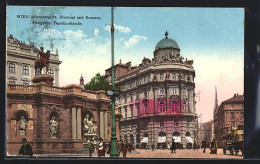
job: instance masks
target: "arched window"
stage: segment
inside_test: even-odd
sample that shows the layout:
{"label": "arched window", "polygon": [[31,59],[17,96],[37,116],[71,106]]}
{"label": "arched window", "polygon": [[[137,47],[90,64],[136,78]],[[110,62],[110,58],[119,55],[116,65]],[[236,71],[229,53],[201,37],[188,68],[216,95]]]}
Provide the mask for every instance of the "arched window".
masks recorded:
{"label": "arched window", "polygon": [[133,146],[134,142],[134,137],[132,133],[130,136],[130,142]]}

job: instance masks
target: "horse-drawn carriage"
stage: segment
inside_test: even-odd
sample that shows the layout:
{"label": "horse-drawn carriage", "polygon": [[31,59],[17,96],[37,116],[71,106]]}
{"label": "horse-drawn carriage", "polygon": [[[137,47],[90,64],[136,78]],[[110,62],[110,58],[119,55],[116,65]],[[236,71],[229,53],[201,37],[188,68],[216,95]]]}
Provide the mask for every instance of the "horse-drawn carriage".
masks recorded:
{"label": "horse-drawn carriage", "polygon": [[229,142],[225,142],[223,146],[223,153],[226,154],[227,152],[228,150],[231,155],[234,155],[232,154],[238,155],[239,151],[243,152],[242,153],[243,156],[244,147],[243,144],[243,139],[242,141],[238,141],[234,142],[236,141]]}

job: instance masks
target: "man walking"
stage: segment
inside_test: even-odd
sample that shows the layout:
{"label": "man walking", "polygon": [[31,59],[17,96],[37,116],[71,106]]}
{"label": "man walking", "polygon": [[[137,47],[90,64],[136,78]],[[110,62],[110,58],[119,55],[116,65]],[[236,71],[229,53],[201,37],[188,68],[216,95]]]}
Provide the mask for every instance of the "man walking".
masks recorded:
{"label": "man walking", "polygon": [[33,153],[31,145],[27,143],[27,139],[25,138],[23,138],[22,141],[23,143],[19,151],[19,155],[21,156],[22,155],[26,155],[33,156]]}
{"label": "man walking", "polygon": [[206,138],[204,138],[205,139],[201,142],[202,146],[203,150],[204,148],[203,153],[207,152],[206,151]]}
{"label": "man walking", "polygon": [[175,154],[176,152],[176,146],[175,139],[172,140],[171,153],[173,153],[173,150]]}

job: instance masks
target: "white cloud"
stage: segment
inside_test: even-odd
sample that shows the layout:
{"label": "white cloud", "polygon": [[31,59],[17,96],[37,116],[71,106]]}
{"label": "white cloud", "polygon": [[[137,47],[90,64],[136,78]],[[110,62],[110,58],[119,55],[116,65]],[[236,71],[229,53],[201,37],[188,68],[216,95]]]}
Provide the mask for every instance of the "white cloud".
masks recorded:
{"label": "white cloud", "polygon": [[129,40],[125,42],[125,47],[127,48],[131,47],[135,45],[141,40],[147,40],[147,37],[138,35],[134,35],[133,37],[129,38]]}
{"label": "white cloud", "polygon": [[94,35],[97,37],[99,37],[99,30],[97,29],[94,30]]}
{"label": "white cloud", "polygon": [[59,31],[55,29],[44,29],[41,33],[40,35],[42,39],[57,38],[58,38],[62,37],[62,33]]}
{"label": "white cloud", "polygon": [[69,30],[67,30],[63,32],[65,36],[65,39],[74,40],[78,40],[83,38],[87,36],[86,35],[82,30],[75,31]]}
{"label": "white cloud", "polygon": [[[128,27],[118,25],[114,24],[115,31],[116,30],[117,30],[123,33],[127,33],[131,32],[131,29]],[[111,28],[110,24],[109,26],[108,24],[104,29],[110,32]]]}

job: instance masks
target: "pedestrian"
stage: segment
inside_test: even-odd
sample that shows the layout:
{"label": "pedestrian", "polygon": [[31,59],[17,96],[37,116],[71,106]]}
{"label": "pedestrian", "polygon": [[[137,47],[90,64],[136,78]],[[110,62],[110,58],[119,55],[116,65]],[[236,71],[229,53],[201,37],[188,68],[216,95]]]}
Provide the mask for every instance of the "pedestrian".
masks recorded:
{"label": "pedestrian", "polygon": [[210,154],[217,154],[217,143],[215,139],[214,138],[210,145],[210,150],[211,150]]}
{"label": "pedestrian", "polygon": [[204,138],[204,140],[200,143],[202,144],[203,152],[204,154],[206,151],[206,146],[207,142],[206,144],[206,138]]}
{"label": "pedestrian", "polygon": [[98,157],[104,156],[105,158],[105,145],[102,138],[99,138],[99,141],[97,147],[97,151]]}
{"label": "pedestrian", "polygon": [[89,148],[89,157],[92,157],[92,153],[94,152],[94,145],[92,140],[89,140],[88,146]]}
{"label": "pedestrian", "polygon": [[175,152],[173,153],[176,153],[176,146],[175,139],[172,140],[171,153]]}
{"label": "pedestrian", "polygon": [[121,150],[123,154],[123,157],[126,158],[126,154],[128,150],[128,146],[126,142],[126,140],[124,140],[121,146]]}
{"label": "pedestrian", "polygon": [[22,142],[23,143],[19,151],[19,153],[20,157],[22,155],[26,155],[33,156],[33,153],[31,145],[28,143],[27,144],[27,140],[28,139],[24,138],[23,137]]}
{"label": "pedestrian", "polygon": [[194,149],[195,151],[197,144],[196,146],[196,142],[194,142]]}

